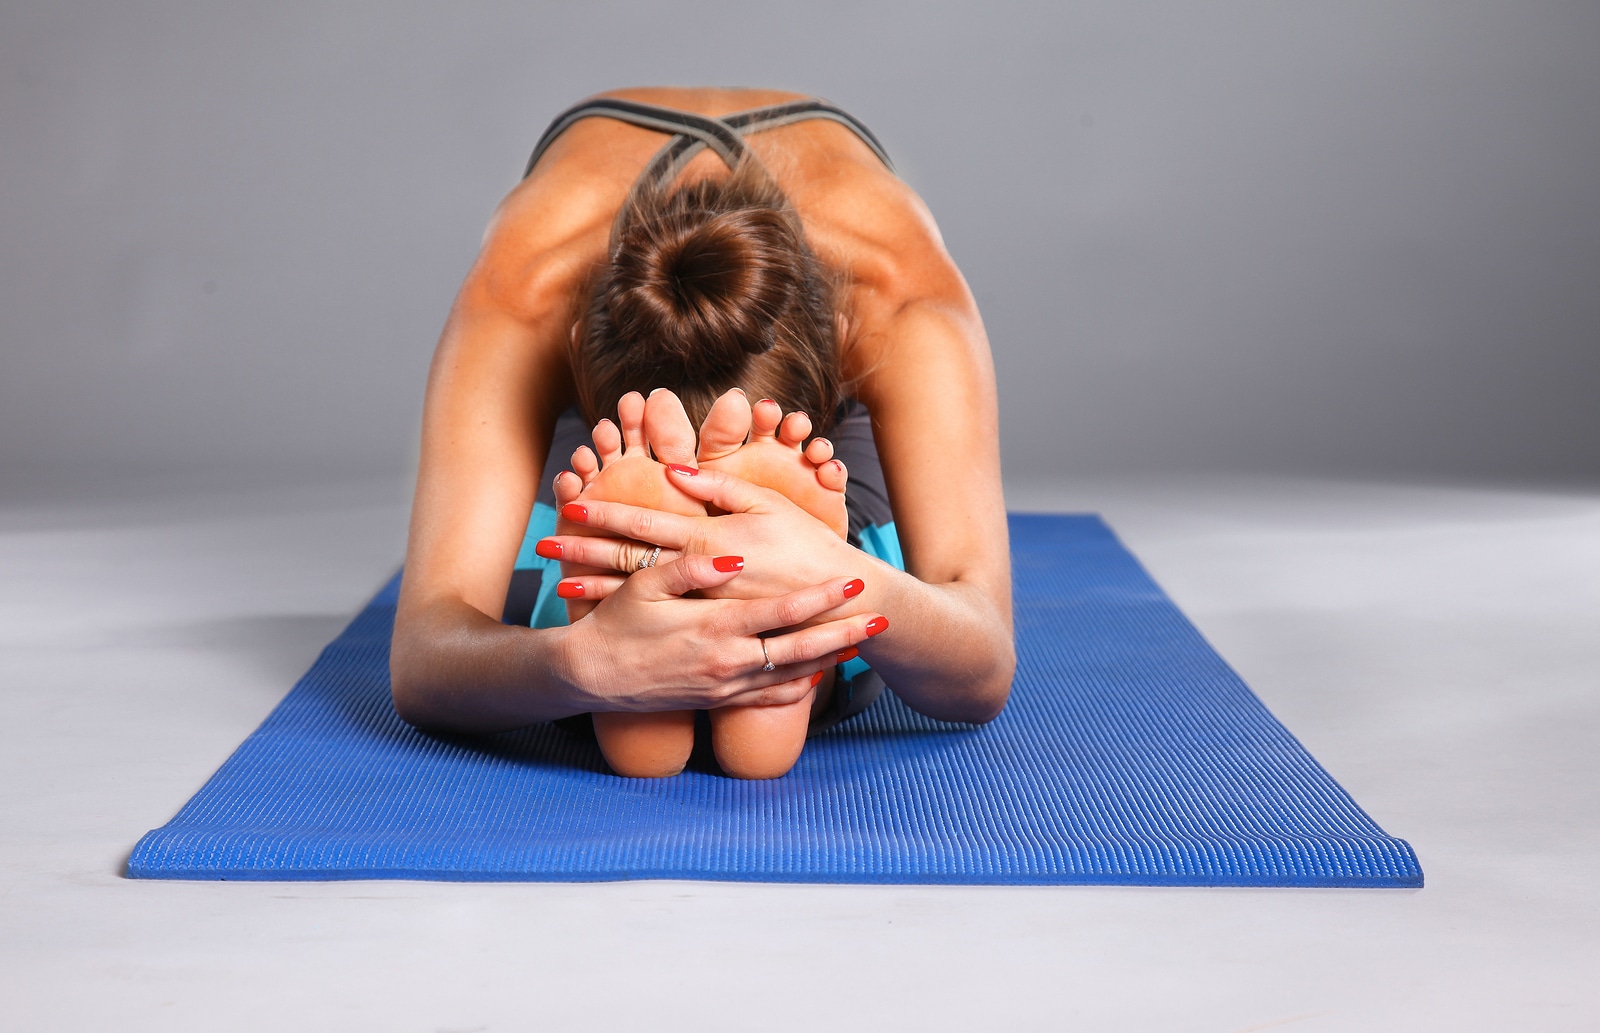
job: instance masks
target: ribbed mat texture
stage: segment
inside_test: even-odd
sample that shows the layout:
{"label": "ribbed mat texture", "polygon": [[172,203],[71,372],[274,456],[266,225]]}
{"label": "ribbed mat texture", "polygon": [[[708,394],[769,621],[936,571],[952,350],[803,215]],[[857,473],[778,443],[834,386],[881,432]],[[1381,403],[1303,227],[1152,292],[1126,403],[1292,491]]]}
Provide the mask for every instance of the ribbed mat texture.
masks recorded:
{"label": "ribbed mat texture", "polygon": [[1410,845],[1385,834],[1262,705],[1095,516],[1012,515],[1018,670],[1009,706],[995,722],[979,728],[921,718],[888,693],[866,713],[812,740],[789,776],[765,783],[724,778],[702,759],[671,780],[631,780],[609,775],[594,742],[548,724],[485,738],[428,736],[402,723],[390,704],[387,668],[398,576],[324,652],[300,683],[169,824],[142,837],[128,864],[128,875],[141,878],[292,880],[383,878],[474,880],[604,880],[654,878],[843,883],[1082,884],[1417,887],[1423,876]]}

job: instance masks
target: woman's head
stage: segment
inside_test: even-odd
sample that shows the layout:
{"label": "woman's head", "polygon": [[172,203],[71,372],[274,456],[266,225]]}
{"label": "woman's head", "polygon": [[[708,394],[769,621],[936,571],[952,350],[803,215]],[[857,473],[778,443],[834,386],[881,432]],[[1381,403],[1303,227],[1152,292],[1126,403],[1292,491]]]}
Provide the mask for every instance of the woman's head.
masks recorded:
{"label": "woman's head", "polygon": [[608,262],[599,272],[575,330],[573,366],[580,406],[589,422],[613,415],[617,401],[626,392],[667,388],[679,395],[696,426],[719,395],[736,386],[753,398],[774,398],[787,410],[807,411],[820,431],[828,427],[840,399],[834,289],[831,278],[806,243],[799,218],[764,168],[749,158],[724,179],[697,181],[673,191],[642,187],[620,211],[613,232]]}

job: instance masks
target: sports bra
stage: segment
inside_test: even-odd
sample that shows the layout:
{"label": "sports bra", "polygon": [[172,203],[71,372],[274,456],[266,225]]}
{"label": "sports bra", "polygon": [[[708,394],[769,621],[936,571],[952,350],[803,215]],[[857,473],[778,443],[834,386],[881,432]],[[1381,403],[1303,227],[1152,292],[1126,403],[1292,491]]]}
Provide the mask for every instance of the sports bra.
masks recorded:
{"label": "sports bra", "polygon": [[671,138],[653,157],[640,174],[639,184],[660,185],[671,181],[702,149],[710,148],[732,169],[748,152],[743,135],[815,119],[826,119],[844,125],[868,146],[892,173],[894,167],[884,147],[864,124],[841,109],[824,100],[813,98],[791,101],[717,117],[616,98],[601,98],[582,102],[559,115],[542,134],[525,168],[524,178],[531,173],[541,156],[561,133],[582,118],[604,117],[671,134]]}

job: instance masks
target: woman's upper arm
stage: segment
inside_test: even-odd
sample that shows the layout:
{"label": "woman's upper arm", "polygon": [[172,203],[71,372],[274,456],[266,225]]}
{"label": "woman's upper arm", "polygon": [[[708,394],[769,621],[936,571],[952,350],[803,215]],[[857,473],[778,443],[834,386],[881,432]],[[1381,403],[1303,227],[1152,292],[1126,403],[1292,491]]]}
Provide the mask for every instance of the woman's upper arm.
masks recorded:
{"label": "woman's upper arm", "polygon": [[515,558],[538,487],[554,422],[574,396],[566,351],[578,265],[559,247],[531,253],[501,221],[500,229],[491,228],[483,251],[456,298],[430,368],[424,408],[421,448],[401,602],[401,616],[444,599],[456,599],[498,620]]}
{"label": "woman's upper arm", "polygon": [[454,596],[497,619],[548,448],[550,429],[564,402],[561,387],[567,376],[539,346],[535,330],[504,314],[456,307],[431,370],[424,409],[422,441],[403,592],[408,602],[419,603],[444,594]]}
{"label": "woman's upper arm", "polygon": [[976,304],[924,211],[916,212],[925,219],[908,220],[875,274],[878,288],[858,294],[858,337],[851,363],[859,380],[858,393],[872,414],[874,433],[908,570],[927,584],[968,583],[982,592],[1008,623],[1011,603],[1008,533],[1001,481],[997,396],[992,356]]}

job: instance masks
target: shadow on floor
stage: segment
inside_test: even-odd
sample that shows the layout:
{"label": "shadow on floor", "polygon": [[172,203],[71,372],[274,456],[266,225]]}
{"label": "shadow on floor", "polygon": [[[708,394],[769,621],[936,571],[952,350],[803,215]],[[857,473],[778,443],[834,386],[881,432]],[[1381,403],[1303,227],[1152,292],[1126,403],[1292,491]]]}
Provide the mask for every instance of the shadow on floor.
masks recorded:
{"label": "shadow on floor", "polygon": [[226,656],[237,661],[285,693],[305,674],[322,649],[334,639],[349,621],[348,615],[286,614],[228,618],[104,632],[87,645],[117,648],[145,648],[187,650]]}

